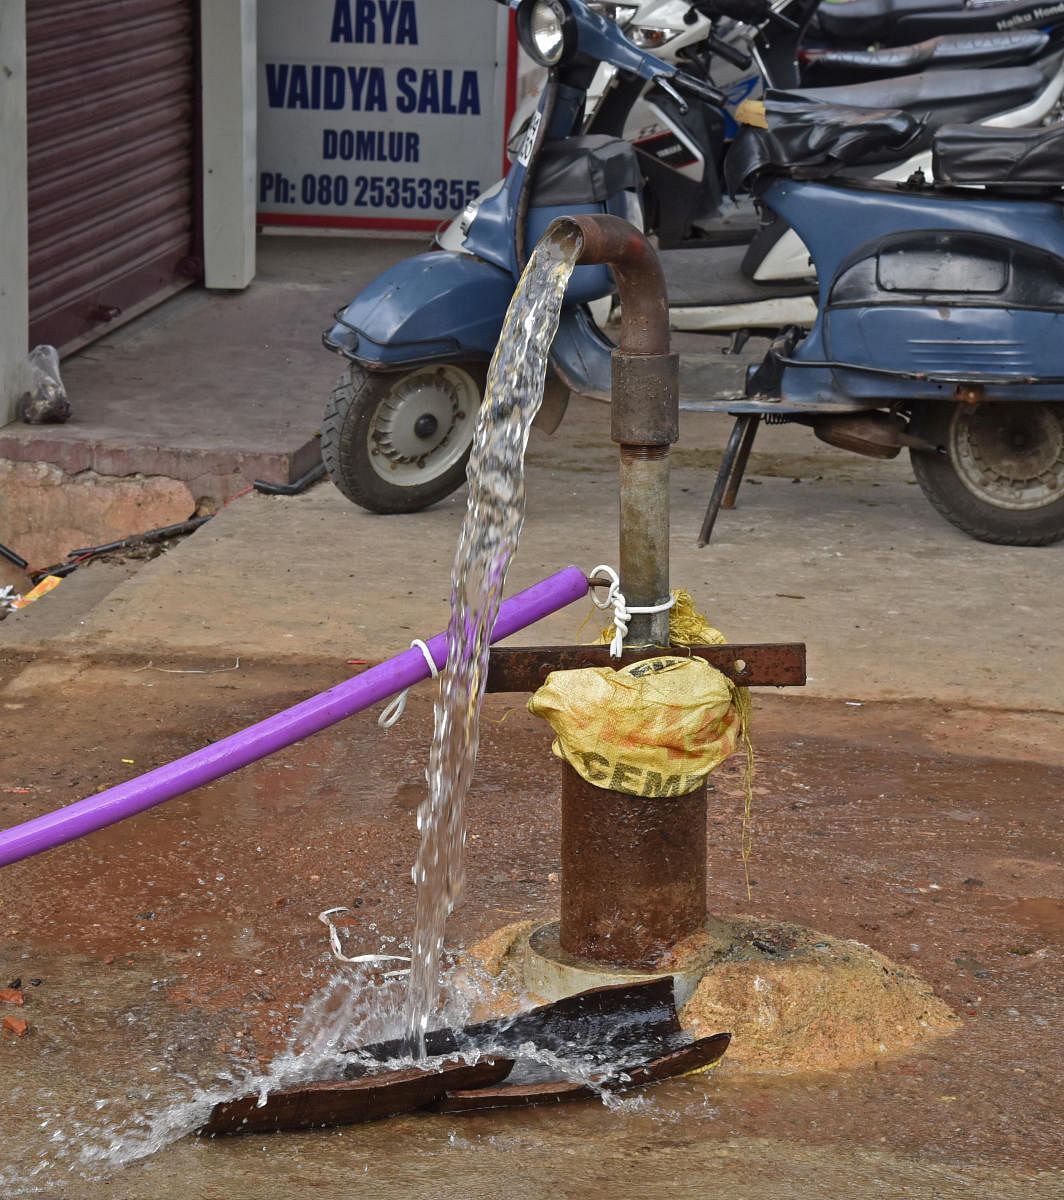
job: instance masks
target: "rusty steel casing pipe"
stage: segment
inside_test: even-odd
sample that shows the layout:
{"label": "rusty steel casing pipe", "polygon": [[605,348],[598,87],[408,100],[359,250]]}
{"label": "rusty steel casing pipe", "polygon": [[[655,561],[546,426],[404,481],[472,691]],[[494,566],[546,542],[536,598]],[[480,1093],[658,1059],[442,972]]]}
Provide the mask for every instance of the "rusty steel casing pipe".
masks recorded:
{"label": "rusty steel casing pipe", "polygon": [[584,780],[568,763],[562,763],[561,895],[559,941],[563,951],[579,960],[620,968],[654,970],[674,946],[703,927],[706,917],[707,852],[706,848],[707,790],[705,781],[686,795],[641,797],[608,790]]}
{"label": "rusty steel casing pipe", "polygon": [[[643,234],[628,222],[609,215],[581,214],[556,219],[547,231],[575,232],[580,244],[578,264],[606,264],[612,269],[620,294],[622,317],[620,344],[612,354],[611,437],[620,447],[620,536],[619,559],[621,589],[630,607],[651,607],[669,600],[669,447],[679,437],[679,358],[670,351],[668,307],[664,276],[657,255]],[[630,645],[669,645],[669,612],[633,614],[625,642]]]}
{"label": "rusty steel casing pipe", "polygon": [[[560,949],[579,960],[628,969],[656,969],[675,945],[701,928],[706,920],[706,785],[686,795],[631,796],[610,786],[612,777],[591,784],[563,761]],[[655,607],[669,600],[669,447],[679,436],[679,357],[671,352],[665,280],[656,253],[639,230],[617,217],[600,215],[561,217],[547,230],[578,239],[578,263],[609,265],[620,292],[622,319],[620,343],[612,354],[611,437],[619,446],[620,582],[628,607]],[[632,614],[625,644],[669,647],[669,610]]]}

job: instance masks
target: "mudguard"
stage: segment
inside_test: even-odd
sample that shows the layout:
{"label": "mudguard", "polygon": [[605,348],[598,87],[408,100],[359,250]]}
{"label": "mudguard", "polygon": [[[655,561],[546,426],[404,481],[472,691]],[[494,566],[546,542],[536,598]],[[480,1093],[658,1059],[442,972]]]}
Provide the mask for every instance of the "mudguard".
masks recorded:
{"label": "mudguard", "polygon": [[952,399],[960,386],[967,395],[1007,401],[1057,401],[1064,379],[1059,347],[1064,337],[1064,226],[1057,204],[954,191],[918,192],[886,188],[844,188],[785,180],[770,185],[764,202],[790,222],[810,247],[819,275],[818,315],[807,336],[783,357],[774,411],[833,411],[842,406],[874,407],[918,399]]}
{"label": "mudguard", "polygon": [[[514,287],[512,277],[499,268],[464,254],[437,250],[403,261],[379,276],[337,314],[335,324],[322,335],[324,346],[369,369],[396,369],[426,361],[489,359],[495,350]],[[602,335],[583,306],[565,305],[549,357],[558,376],[573,391],[600,399],[610,399],[613,344]]]}
{"label": "mudguard", "polygon": [[494,351],[514,288],[513,276],[498,267],[463,254],[440,250],[422,254],[402,261],[375,279],[336,315],[335,324],[322,335],[325,346],[369,369],[397,368],[426,361],[489,359]]}
{"label": "mudguard", "polygon": [[871,370],[895,371],[901,366],[930,377],[992,380],[1003,383],[1061,375],[1060,337],[1064,327],[1064,260],[1042,246],[965,230],[924,229],[899,232],[863,245],[843,261],[828,290],[824,310],[824,346],[828,360],[864,363]]}
{"label": "mudguard", "polygon": [[611,399],[612,359],[613,345],[594,324],[585,307],[567,307],[562,310],[557,331],[551,346],[550,361],[555,373],[571,391],[600,400]]}

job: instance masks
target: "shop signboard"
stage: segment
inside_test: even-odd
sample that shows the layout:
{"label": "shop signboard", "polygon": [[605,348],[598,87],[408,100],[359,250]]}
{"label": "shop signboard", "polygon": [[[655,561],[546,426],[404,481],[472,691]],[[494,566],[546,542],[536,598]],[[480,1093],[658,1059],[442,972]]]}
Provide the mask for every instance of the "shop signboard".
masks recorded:
{"label": "shop signboard", "polygon": [[261,225],[347,229],[432,230],[504,174],[504,135],[513,112],[517,54],[507,8],[480,0],[274,0],[258,0],[258,216]]}

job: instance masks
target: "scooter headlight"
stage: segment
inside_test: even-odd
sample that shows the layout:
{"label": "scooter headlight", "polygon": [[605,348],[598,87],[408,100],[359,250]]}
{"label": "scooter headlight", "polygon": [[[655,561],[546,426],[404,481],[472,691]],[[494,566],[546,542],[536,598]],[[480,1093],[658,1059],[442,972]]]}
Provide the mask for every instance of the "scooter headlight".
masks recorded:
{"label": "scooter headlight", "polygon": [[541,65],[549,68],[556,66],[574,53],[577,43],[577,30],[570,11],[564,0],[527,0],[518,10],[516,16],[517,33],[523,47],[530,56]]}

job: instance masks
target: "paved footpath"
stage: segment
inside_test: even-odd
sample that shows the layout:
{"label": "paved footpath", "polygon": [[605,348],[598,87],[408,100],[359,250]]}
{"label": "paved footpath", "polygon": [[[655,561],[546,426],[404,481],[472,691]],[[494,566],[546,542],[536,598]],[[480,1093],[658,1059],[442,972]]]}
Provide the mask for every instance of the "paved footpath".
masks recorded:
{"label": "paved footpath", "polygon": [[[1064,596],[1059,586],[1064,547],[1012,548],[977,543],[940,519],[914,483],[906,457],[882,463],[824,446],[802,427],[763,429],[736,510],[722,513],[712,545],[700,550],[694,543],[729,419],[684,413],[680,441],[672,454],[672,584],[690,589],[698,607],[734,641],[804,641],[808,644],[809,696],[855,701],[923,699],[1000,712],[1000,738],[1029,741],[1039,757],[1055,754],[1064,702],[1060,649]],[[297,497],[242,496],[178,546],[136,570],[98,566],[70,578],[44,603],[3,624],[5,642],[44,654],[211,658],[382,659],[446,627],[451,562],[465,504],[465,489],[431,510],[407,516],[374,517],[349,503],[327,480]],[[574,402],[557,434],[533,432],[528,453],[527,518],[507,589],[510,594],[571,563],[586,569],[618,559],[617,452],[609,438],[607,409],[593,402]],[[600,618],[581,602],[512,639],[526,645],[590,640]]]}

